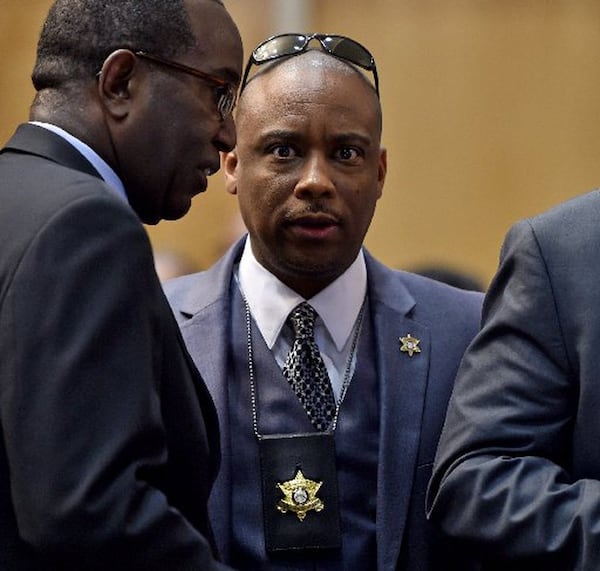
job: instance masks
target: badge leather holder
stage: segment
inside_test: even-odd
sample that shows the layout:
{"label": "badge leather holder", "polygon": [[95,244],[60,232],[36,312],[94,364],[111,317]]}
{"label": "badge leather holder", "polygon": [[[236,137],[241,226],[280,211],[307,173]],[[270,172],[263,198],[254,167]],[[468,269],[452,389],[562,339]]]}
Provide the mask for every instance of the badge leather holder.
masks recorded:
{"label": "badge leather holder", "polygon": [[334,437],[333,433],[316,433],[281,435],[262,435],[259,440],[263,502],[263,512],[266,549],[272,553],[297,552],[307,550],[335,549],[341,547],[341,538]]}

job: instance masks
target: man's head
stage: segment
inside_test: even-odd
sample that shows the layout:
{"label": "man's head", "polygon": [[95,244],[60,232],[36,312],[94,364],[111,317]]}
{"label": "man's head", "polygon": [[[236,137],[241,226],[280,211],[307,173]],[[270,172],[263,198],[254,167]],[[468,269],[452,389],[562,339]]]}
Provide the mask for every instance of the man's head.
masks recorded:
{"label": "man's head", "polygon": [[386,153],[381,147],[381,108],[374,88],[361,73],[348,63],[322,51],[310,50],[302,54],[277,60],[259,71],[247,84],[240,99],[237,116],[238,140],[236,149],[225,156],[224,167],[228,191],[237,195],[243,219],[250,235],[253,251],[259,262],[290,287],[308,299],[341,275],[353,262],[361,247],[382,191],[386,170]]}
{"label": "man's head", "polygon": [[223,114],[239,82],[242,59],[242,46],[238,30],[221,2],[215,0],[57,0],[51,8],[40,37],[36,64],[32,76],[37,93],[31,112],[31,119],[54,123],[86,142],[112,166],[123,181],[131,204],[145,223],[157,223],[161,218],[174,219],[183,216],[190,207],[192,197],[206,189],[207,177],[219,168],[219,151],[229,151],[235,144],[235,130],[232,118]]}

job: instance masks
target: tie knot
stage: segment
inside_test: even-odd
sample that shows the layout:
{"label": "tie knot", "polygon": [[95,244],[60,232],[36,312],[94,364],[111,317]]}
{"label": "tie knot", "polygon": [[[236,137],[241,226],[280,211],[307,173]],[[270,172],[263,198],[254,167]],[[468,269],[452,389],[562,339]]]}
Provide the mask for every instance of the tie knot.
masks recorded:
{"label": "tie knot", "polygon": [[317,315],[316,310],[305,301],[294,308],[290,313],[288,319],[294,331],[296,338],[310,338],[314,337],[314,326]]}

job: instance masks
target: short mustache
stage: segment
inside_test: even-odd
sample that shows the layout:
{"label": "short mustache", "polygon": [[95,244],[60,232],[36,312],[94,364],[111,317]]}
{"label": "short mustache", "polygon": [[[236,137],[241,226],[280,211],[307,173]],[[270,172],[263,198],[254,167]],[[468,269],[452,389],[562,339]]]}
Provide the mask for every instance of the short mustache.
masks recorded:
{"label": "short mustache", "polygon": [[317,201],[308,204],[302,209],[286,213],[284,217],[284,222],[294,222],[304,217],[319,214],[323,215],[330,219],[332,222],[339,223],[340,217],[329,209],[324,203]]}

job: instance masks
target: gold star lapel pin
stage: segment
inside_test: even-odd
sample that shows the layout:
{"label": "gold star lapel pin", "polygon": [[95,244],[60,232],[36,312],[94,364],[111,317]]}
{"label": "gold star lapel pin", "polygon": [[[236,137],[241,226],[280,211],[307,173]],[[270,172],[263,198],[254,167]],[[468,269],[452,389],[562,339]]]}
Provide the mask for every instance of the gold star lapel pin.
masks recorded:
{"label": "gold star lapel pin", "polygon": [[420,339],[414,337],[409,333],[404,337],[400,337],[401,346],[400,349],[401,352],[407,352],[410,358],[416,353],[420,353],[421,351],[420,346],[419,348]]}
{"label": "gold star lapel pin", "polygon": [[300,468],[298,468],[293,479],[277,484],[278,488],[282,491],[285,497],[278,502],[277,509],[283,513],[290,511],[295,513],[300,521],[304,520],[308,511],[314,510],[319,513],[324,507],[324,503],[316,495],[323,483],[305,478]]}

